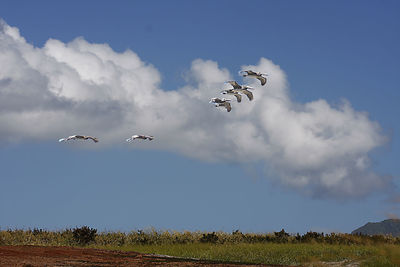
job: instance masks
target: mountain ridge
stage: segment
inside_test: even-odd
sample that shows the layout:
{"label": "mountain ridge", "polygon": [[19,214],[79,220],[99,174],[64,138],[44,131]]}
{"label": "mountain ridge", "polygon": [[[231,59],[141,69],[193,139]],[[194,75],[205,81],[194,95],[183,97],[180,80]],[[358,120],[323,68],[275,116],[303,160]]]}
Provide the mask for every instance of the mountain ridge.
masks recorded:
{"label": "mountain ridge", "polygon": [[400,219],[387,219],[380,222],[369,222],[351,232],[351,234],[376,235],[391,235],[394,237],[399,237],[400,235]]}

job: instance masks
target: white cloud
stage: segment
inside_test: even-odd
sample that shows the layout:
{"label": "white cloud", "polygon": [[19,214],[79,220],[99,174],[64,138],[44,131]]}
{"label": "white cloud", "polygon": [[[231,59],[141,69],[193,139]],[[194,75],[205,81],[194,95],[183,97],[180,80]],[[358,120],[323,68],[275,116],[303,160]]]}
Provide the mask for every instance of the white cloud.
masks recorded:
{"label": "white cloud", "polygon": [[34,47],[21,37],[17,28],[11,27],[2,20],[0,29],[0,141],[17,141],[23,139],[55,140],[74,133],[95,135],[101,139],[99,145],[109,146],[122,142],[133,133],[142,133],[156,135],[155,141],[137,145],[154,149],[164,149],[208,161],[261,162],[267,165],[271,176],[275,177],[280,183],[316,197],[361,196],[388,186],[391,181],[390,177],[381,176],[371,171],[369,156],[370,151],[384,144],[385,139],[378,124],[370,120],[366,113],[355,111],[345,99],[339,107],[333,107],[323,99],[303,104],[292,101],[289,96],[287,79],[284,71],[270,60],[261,58],[257,65],[241,67],[269,74],[267,85],[261,88],[258,80],[245,78],[244,81],[255,88],[254,93],[255,99],[251,102],[244,96],[241,103],[233,103],[232,113],[217,109],[208,103],[209,98],[218,96],[226,81],[234,78],[227,69],[220,68],[215,61],[198,59],[194,60],[187,74],[188,85],[168,92],[160,88],[161,76],[156,68],[144,62],[130,49],[122,53],[115,52],[106,44],[92,44],[79,37],[68,44],[50,38],[42,48]]}

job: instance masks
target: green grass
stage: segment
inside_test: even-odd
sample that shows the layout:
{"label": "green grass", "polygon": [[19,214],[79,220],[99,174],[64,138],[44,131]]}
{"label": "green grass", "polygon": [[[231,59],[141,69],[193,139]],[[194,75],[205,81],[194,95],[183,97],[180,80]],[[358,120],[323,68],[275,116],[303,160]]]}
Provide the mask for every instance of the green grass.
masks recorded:
{"label": "green grass", "polygon": [[97,248],[104,248],[153,254],[157,254],[188,258],[217,261],[260,264],[300,265],[308,265],[309,263],[351,261],[360,262],[362,266],[399,266],[400,262],[400,247],[396,245],[382,245],[378,246],[370,245],[366,246],[362,245],[340,245],[318,244],[275,244],[271,243],[257,244],[221,244],[195,243],[194,244],[140,245],[118,247],[102,246]]}

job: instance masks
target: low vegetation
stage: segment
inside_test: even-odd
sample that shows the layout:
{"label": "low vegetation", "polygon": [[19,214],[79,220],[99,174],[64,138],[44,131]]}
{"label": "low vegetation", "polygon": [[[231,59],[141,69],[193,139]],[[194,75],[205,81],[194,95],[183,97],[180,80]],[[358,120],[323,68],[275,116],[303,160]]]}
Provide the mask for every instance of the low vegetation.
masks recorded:
{"label": "low vegetation", "polygon": [[243,233],[237,230],[231,233],[221,232],[192,232],[158,231],[151,229],[146,231],[138,230],[127,233],[121,232],[102,232],[98,233],[96,229],[85,226],[79,228],[56,231],[49,231],[41,229],[17,230],[0,230],[0,245],[29,245],[52,246],[79,246],[136,251],[146,253],[169,255],[174,256],[231,262],[277,264],[288,265],[304,265],[315,263],[315,267],[322,262],[356,262],[363,266],[400,266],[400,238],[380,235],[371,236],[333,233],[329,234],[310,232],[303,234],[290,235],[283,230],[278,232],[264,234],[258,233]]}

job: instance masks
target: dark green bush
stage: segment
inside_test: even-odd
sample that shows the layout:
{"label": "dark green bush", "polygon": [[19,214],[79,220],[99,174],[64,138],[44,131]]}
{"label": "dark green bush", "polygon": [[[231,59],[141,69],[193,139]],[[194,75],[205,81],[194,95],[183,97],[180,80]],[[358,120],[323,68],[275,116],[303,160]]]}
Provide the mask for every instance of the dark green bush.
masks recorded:
{"label": "dark green bush", "polygon": [[288,233],[287,234],[283,228],[280,232],[274,232],[275,238],[275,240],[273,241],[280,243],[287,243],[288,241],[288,239],[290,235]]}
{"label": "dark green bush", "polygon": [[202,234],[204,235],[200,238],[200,242],[205,243],[217,243],[219,238],[218,237],[215,232],[211,232],[213,233]]}
{"label": "dark green bush", "polygon": [[74,241],[80,245],[86,245],[90,243],[95,241],[97,230],[89,227],[88,226],[84,226],[80,228],[75,228],[72,233],[73,233],[73,235]]}

